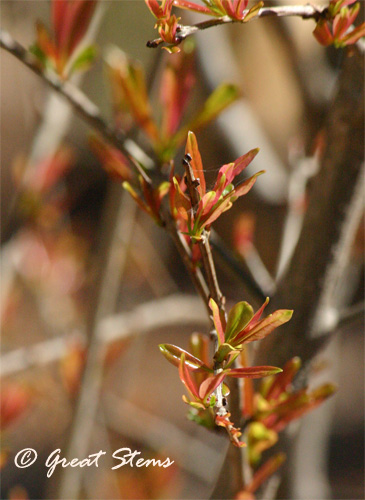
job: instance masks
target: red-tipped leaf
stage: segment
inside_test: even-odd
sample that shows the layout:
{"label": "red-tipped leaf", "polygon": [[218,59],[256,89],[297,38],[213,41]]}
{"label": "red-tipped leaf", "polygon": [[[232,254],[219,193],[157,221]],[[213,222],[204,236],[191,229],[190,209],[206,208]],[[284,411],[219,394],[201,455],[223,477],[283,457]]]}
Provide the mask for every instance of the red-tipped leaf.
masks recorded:
{"label": "red-tipped leaf", "polygon": [[257,323],[255,327],[247,332],[248,331],[243,330],[235,339],[235,343],[245,343],[254,341],[259,340],[264,338],[277,328],[291,319],[293,312],[292,310],[278,310],[276,311]]}
{"label": "red-tipped leaf", "polygon": [[224,329],[222,323],[220,314],[218,306],[214,300],[210,298],[209,305],[210,309],[212,310],[214,323],[217,333],[219,345],[223,344],[225,340]]}
{"label": "red-tipped leaf", "polygon": [[193,371],[200,370],[211,371],[204,363],[204,362],[183,349],[177,346],[170,344],[160,344],[159,346],[160,352],[164,355],[167,360],[175,366],[179,367],[181,360],[181,356],[184,355],[184,361],[188,368]]}
{"label": "red-tipped leaf", "polygon": [[213,392],[223,381],[226,375],[226,374],[222,372],[214,376],[209,377],[204,381],[202,383],[199,388],[199,395],[202,400],[204,400],[213,393]]}
{"label": "red-tipped leaf", "polygon": [[253,316],[248,326],[248,331],[252,329],[259,321],[262,315],[264,310],[268,304],[269,302],[269,298],[268,296],[263,304]]}
{"label": "red-tipped leaf", "polygon": [[299,357],[294,357],[286,363],[283,369],[283,372],[278,375],[274,380],[266,396],[266,400],[277,399],[284,392],[286,392],[291,385],[294,377],[297,373],[301,365],[301,361]]}
{"label": "red-tipped leaf", "polygon": [[199,180],[199,185],[197,188],[199,193],[202,198],[206,191],[206,186],[204,172],[200,152],[199,152],[197,140],[195,134],[191,131],[189,131],[185,150],[185,154],[190,154],[192,159],[191,164],[195,178]]}
{"label": "red-tipped leaf", "polygon": [[252,161],[258,153],[260,148],[256,148],[249,151],[249,152],[235,160],[234,165],[232,172],[232,178],[228,180],[230,182],[242,172]]}
{"label": "red-tipped leaf", "polygon": [[230,369],[226,371],[227,376],[238,378],[260,378],[276,374],[282,372],[281,368],[270,366],[255,366],[251,367],[239,368],[234,369]]}
{"label": "red-tipped leaf", "polygon": [[181,356],[181,358],[179,366],[179,375],[181,380],[186,387],[189,393],[198,400],[200,399],[199,396],[197,388],[194,382],[186,365],[185,360],[185,356],[184,352]]}

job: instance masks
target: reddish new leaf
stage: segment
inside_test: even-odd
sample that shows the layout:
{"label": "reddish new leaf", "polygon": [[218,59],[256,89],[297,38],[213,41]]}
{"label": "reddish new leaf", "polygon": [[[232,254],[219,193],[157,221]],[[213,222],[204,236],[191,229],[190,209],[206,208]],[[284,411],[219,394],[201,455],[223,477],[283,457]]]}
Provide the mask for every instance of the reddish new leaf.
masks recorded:
{"label": "reddish new leaf", "polygon": [[205,400],[208,396],[212,394],[215,389],[222,383],[226,375],[226,374],[222,372],[214,376],[209,377],[204,381],[201,384],[199,388],[199,395],[202,400]]}
{"label": "reddish new leaf", "polygon": [[190,163],[192,167],[195,178],[199,180],[199,185],[197,188],[201,198],[206,192],[206,186],[204,172],[200,152],[199,152],[197,140],[195,134],[191,131],[189,131],[185,150],[185,154],[190,154],[192,159]]}
{"label": "reddish new leaf", "polygon": [[67,38],[61,46],[61,48],[66,49],[69,56],[71,55],[86,33],[91,21],[97,2],[94,0],[68,0],[69,6],[67,20],[67,26],[65,26],[65,31],[67,28]]}
{"label": "reddish new leaf", "polygon": [[268,296],[263,304],[253,316],[250,322],[249,323],[247,330],[249,331],[250,330],[258,323],[262,315],[264,310],[268,304],[269,302],[269,298]]}
{"label": "reddish new leaf", "polygon": [[184,361],[188,368],[194,371],[199,370],[211,371],[204,363],[204,362],[183,349],[177,346],[170,344],[160,344],[159,348],[161,352],[169,362],[178,367],[181,363],[181,356],[184,355]]}
{"label": "reddish new leaf", "polygon": [[213,299],[210,299],[209,304],[210,309],[212,310],[214,323],[217,333],[219,345],[223,344],[225,340],[224,329],[223,327],[219,309],[217,304],[216,303]]}
{"label": "reddish new leaf", "polygon": [[264,338],[277,328],[291,319],[293,312],[292,310],[278,310],[276,311],[257,323],[255,327],[247,332],[248,331],[243,330],[235,339],[235,344],[241,343],[245,343],[254,341],[259,340]]}
{"label": "reddish new leaf", "polygon": [[261,466],[255,473],[251,481],[247,487],[245,491],[253,493],[270,477],[275,473],[284,462],[286,458],[285,454],[280,452],[268,459],[266,463]]}
{"label": "reddish new leaf", "polygon": [[179,367],[179,375],[181,380],[184,384],[191,395],[198,400],[200,399],[199,396],[197,388],[194,382],[186,365],[185,360],[185,353],[182,353],[180,362]]}
{"label": "reddish new leaf", "polygon": [[252,161],[258,153],[260,148],[256,148],[251,150],[247,153],[236,159],[234,163],[232,172],[231,177],[228,182],[230,182],[242,172]]}
{"label": "reddish new leaf", "polygon": [[257,179],[258,175],[259,176],[266,172],[264,171],[259,171],[251,177],[236,186],[232,195],[237,198],[246,195],[251,189],[255,183]]}
{"label": "reddish new leaf", "polygon": [[226,371],[227,376],[238,378],[260,378],[276,374],[282,372],[281,368],[270,366],[255,366],[251,367],[246,367],[242,368],[230,369]]}
{"label": "reddish new leaf", "polygon": [[294,357],[286,363],[281,374],[278,375],[274,380],[265,398],[269,401],[273,399],[278,399],[282,393],[287,391],[291,384],[294,377],[300,368],[301,364],[301,361],[299,357]]}
{"label": "reddish new leaf", "polygon": [[190,348],[192,355],[201,360],[207,367],[209,364],[208,352],[209,348],[209,338],[207,335],[195,332],[190,336]]}

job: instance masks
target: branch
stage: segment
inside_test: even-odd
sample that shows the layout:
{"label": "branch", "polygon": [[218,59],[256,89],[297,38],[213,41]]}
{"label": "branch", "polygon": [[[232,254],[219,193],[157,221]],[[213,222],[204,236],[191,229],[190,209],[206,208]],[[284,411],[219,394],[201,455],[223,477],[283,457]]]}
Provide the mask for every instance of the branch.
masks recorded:
{"label": "branch", "polygon": [[[203,310],[200,304],[193,295],[179,294],[174,294],[163,298],[146,302],[138,306],[130,312],[124,312],[107,316],[98,323],[97,330],[98,341],[101,345],[106,346],[116,341],[139,335],[145,335],[155,329],[180,325],[190,325],[197,324],[202,327],[208,324],[203,315]],[[85,348],[87,339],[85,333],[81,331],[77,331],[37,343],[33,345],[12,350],[1,355],[0,360],[0,373],[1,377],[9,376],[31,368],[40,367],[58,361],[64,357],[69,350],[69,346],[76,342]]]}
{"label": "branch", "polygon": [[[85,122],[102,134],[104,138],[129,158],[133,165],[144,178],[149,185],[151,185],[151,179],[141,167],[139,162],[151,170],[154,166],[154,162],[136,143],[127,137],[121,132],[103,119],[97,106],[79,89],[69,82],[63,82],[55,75],[46,75],[38,65],[34,57],[5,31],[0,28],[0,47],[10,53],[37,75],[48,85],[68,102]],[[190,251],[167,213],[164,217],[166,228],[170,234],[188,270],[194,284],[203,300],[204,304],[208,304],[209,296],[204,278],[199,270],[192,272],[191,263],[189,255]],[[238,275],[243,282],[253,289],[256,294],[260,295],[260,289],[252,283],[247,275],[241,271]],[[226,258],[226,262],[235,270],[232,261]],[[219,253],[224,253],[222,249]]]}
{"label": "branch", "polygon": [[[362,181],[364,118],[364,99],[363,56],[357,47],[353,47],[347,54],[338,84],[337,92],[328,114],[325,127],[326,147],[321,160],[320,171],[314,179],[302,231],[292,258],[290,269],[280,284],[273,302],[272,308],[279,305],[294,309],[294,315],[290,322],[261,343],[256,361],[261,363],[270,356],[270,362],[281,366],[294,355],[299,355],[305,362],[309,362],[324,342],[326,335],[330,333],[336,325],[322,325],[318,332],[318,312],[328,296],[328,289],[333,290],[331,279],[335,269],[340,266],[344,269],[344,253],[348,253],[349,243],[357,228],[352,219],[357,219],[362,206],[359,202],[359,189]],[[363,201],[363,191],[360,195]],[[352,234],[347,234],[351,228]]]}
{"label": "branch", "polygon": [[[208,299],[213,298],[222,313],[226,315],[225,306],[225,298],[220,289],[217,277],[209,240],[210,232],[204,229],[202,233],[202,237],[199,241],[199,246],[202,257],[203,267],[208,280],[209,291],[210,293]],[[243,472],[244,459],[240,448],[232,446],[228,448],[223,467],[226,471],[226,462],[230,463],[229,468],[231,472],[228,480],[227,473],[224,480],[217,479],[216,486],[230,486],[236,494],[244,485]],[[182,161],[186,171],[185,182],[191,199],[192,211],[196,210],[199,204],[200,198],[197,188],[199,181],[195,178],[191,162],[191,156],[187,153]],[[241,414],[238,380],[231,382],[230,388],[231,390],[229,406],[234,422],[239,422]],[[223,416],[229,414],[223,401],[222,384],[215,390],[216,398],[217,398],[214,410],[217,415]],[[207,303],[209,314],[213,327],[213,331],[215,342],[214,351],[217,352],[218,346],[218,340],[208,302]],[[214,373],[217,374],[223,368],[222,363],[214,361]]]}
{"label": "branch", "polygon": [[152,180],[148,177],[143,169],[132,155],[136,156],[143,163],[147,163],[146,166],[151,167],[151,161],[139,147],[139,146],[129,139],[119,130],[109,124],[103,119],[97,106],[91,101],[76,87],[70,82],[60,80],[56,74],[44,72],[37,63],[36,59],[20,44],[12,38],[10,34],[2,29],[0,29],[0,47],[4,49],[14,56],[34,73],[41,77],[44,82],[54,90],[65,98],[82,119],[93,128],[101,133],[110,143],[121,151],[149,184]]}
{"label": "branch", "polygon": [[[326,9],[322,7],[318,7],[310,5],[305,5],[303,6],[284,6],[261,8],[256,16],[247,21],[248,22],[254,19],[265,17],[300,17],[303,19],[312,19],[317,20],[325,14]],[[176,37],[179,44],[188,37],[200,31],[216,26],[225,24],[240,23],[244,25],[245,21],[239,21],[226,16],[201,22],[191,26],[178,25]],[[147,42],[147,47],[152,48],[157,48],[163,41],[161,37]],[[243,17],[248,13],[249,9],[243,12]]]}
{"label": "branch", "polygon": [[[214,262],[211,251],[209,240],[209,231],[203,230],[202,237],[198,244],[202,255],[202,259],[205,272],[206,273],[209,287],[210,297],[214,299],[221,311],[224,311],[224,299],[218,283]],[[183,162],[186,173],[185,181],[189,192],[192,205],[195,211],[199,203],[200,199],[197,189],[199,182],[195,177],[190,162],[190,155],[185,155]]]}
{"label": "branch", "polygon": [[[68,457],[81,456],[86,456],[93,427],[97,413],[102,385],[104,361],[106,352],[106,345],[101,342],[98,333],[99,324],[106,317],[114,312],[119,282],[124,271],[128,249],[133,233],[133,224],[136,214],[136,205],[126,194],[121,198],[120,186],[112,186],[109,203],[104,209],[101,239],[102,244],[98,278],[94,288],[94,296],[87,327],[87,356],[82,378],[82,383],[73,420],[67,450]],[[70,468],[65,471],[61,478],[59,489],[59,498],[78,498],[82,481],[82,474],[80,470]]]}
{"label": "branch", "polygon": [[[109,254],[104,254],[105,265],[97,296],[97,305],[90,319],[87,362],[84,372],[84,381],[77,408],[68,451],[70,456],[85,455],[87,443],[92,427],[98,403],[98,395],[101,389],[102,373],[102,363],[104,352],[95,332],[100,321],[107,313],[114,300],[107,301],[105,297],[110,297],[107,284],[111,281],[115,283],[110,274],[114,251]],[[0,30],[0,47],[8,51],[68,101],[79,115],[90,125],[98,131],[114,146],[124,153],[134,167],[146,182],[148,187],[152,190],[152,181],[132,155],[138,154],[144,159],[148,158],[138,146],[128,139],[117,129],[106,122],[102,117],[98,108],[82,92],[67,81],[61,81],[55,74],[45,73],[38,65],[34,57],[30,54],[4,30]],[[202,255],[209,286],[209,293],[202,273],[191,266],[190,251],[187,246],[175,223],[169,214],[161,214],[166,227],[172,237],[198,291],[202,297],[210,317],[209,300],[211,295],[224,313],[224,300],[218,284],[215,268],[208,239],[208,234],[205,230],[201,246]],[[71,498],[79,491],[80,481],[80,476],[70,469],[63,477],[60,487],[61,496]],[[237,483],[236,490],[242,488],[242,456],[236,452],[238,456],[234,461]],[[232,406],[232,415],[239,413],[238,398],[233,397],[235,392],[237,397],[237,384],[232,385],[232,398],[235,402]],[[114,233],[111,237],[112,247],[118,240],[118,231],[114,226]],[[222,402],[219,408],[220,413],[224,415],[227,411]],[[131,147],[126,147],[127,139]]]}
{"label": "branch", "polygon": [[211,313],[209,306],[209,290],[200,269],[193,268],[191,258],[191,253],[185,240],[177,228],[175,222],[166,211],[163,216],[165,227],[173,240],[183,262],[189,273],[195,287],[203,301],[209,317]]}

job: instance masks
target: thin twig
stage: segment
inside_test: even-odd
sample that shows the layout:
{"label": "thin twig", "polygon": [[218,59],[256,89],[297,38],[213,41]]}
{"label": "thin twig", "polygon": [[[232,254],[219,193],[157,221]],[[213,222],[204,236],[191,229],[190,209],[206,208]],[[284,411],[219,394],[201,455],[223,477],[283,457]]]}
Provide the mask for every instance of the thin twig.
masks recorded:
{"label": "thin twig", "polygon": [[[312,19],[316,20],[325,15],[326,10],[325,8],[308,5],[302,6],[284,6],[261,8],[256,16],[247,21],[246,22],[263,17],[300,17],[303,19]],[[241,21],[233,19],[227,16],[222,17],[201,22],[191,26],[179,25],[176,37],[179,44],[188,37],[200,31],[224,24],[241,23],[245,23],[245,20]],[[154,48],[160,45],[164,41],[160,38],[158,38],[147,42],[147,47]],[[248,9],[243,13],[243,17],[248,13]]]}
{"label": "thin twig", "polygon": [[[150,184],[151,180],[144,170],[132,155],[128,143],[133,146],[133,155],[145,162],[148,158],[142,150],[119,130],[112,126],[103,119],[97,106],[91,101],[76,87],[68,81],[62,81],[56,74],[48,72],[44,72],[37,63],[36,59],[20,44],[12,38],[10,34],[2,29],[0,29],[0,47],[6,50],[18,59],[53,89],[66,99],[83,119],[87,123],[93,128],[98,131],[114,146],[124,153],[143,178]],[[152,165],[146,165],[147,168]]]}
{"label": "thin twig", "polygon": [[[148,186],[152,186],[152,181],[141,166],[134,158],[126,145],[127,138],[102,118],[98,108],[78,89],[68,82],[61,81],[56,75],[44,73],[35,60],[28,52],[5,31],[0,30],[0,46],[9,52],[45,81],[49,86],[65,98],[85,121],[98,131],[113,145],[125,154],[129,159],[134,167],[145,180]],[[90,327],[89,350],[84,376],[85,380],[90,380],[91,384],[83,384],[69,450],[69,455],[86,454],[87,438],[92,428],[94,415],[97,408],[98,400],[95,396],[100,391],[102,376],[102,361],[104,353],[95,335],[96,325],[105,314],[108,306],[102,298],[111,273],[106,273],[102,279],[100,294],[101,300],[93,316]],[[169,214],[161,214],[165,226],[172,237],[210,316],[209,301],[210,296],[214,298],[220,308],[224,313],[224,301],[219,286],[209,243],[208,233],[204,231],[201,246],[204,265],[209,285],[209,292],[204,279],[200,270],[192,266],[190,251],[182,235],[178,230],[175,223]],[[61,496],[68,497],[75,497],[80,488],[80,478],[78,474],[72,474],[73,469],[69,469],[61,484]],[[241,454],[234,462],[238,484],[242,487],[241,469]],[[134,149],[133,154],[140,152],[140,157],[146,159],[146,155],[139,148],[136,144],[132,143]],[[239,408],[232,408],[232,414],[239,412]],[[224,413],[228,412],[223,406],[219,409]],[[106,260],[110,261],[110,256],[105,256]],[[93,405],[92,410],[90,406],[91,401]],[[84,419],[87,412],[88,418]]]}
{"label": "thin twig", "polygon": [[[199,246],[202,257],[203,266],[207,277],[210,295],[214,300],[223,314],[226,314],[225,307],[225,299],[220,289],[216,273],[215,265],[211,251],[209,239],[209,232],[204,229],[202,233],[202,237],[199,241]],[[237,493],[243,486],[243,456],[240,449],[236,447],[230,447],[226,458],[230,463],[233,487]],[[200,200],[200,196],[197,188],[200,182],[195,178],[191,162],[191,157],[188,153],[184,158],[183,163],[186,172],[185,181],[189,192],[192,205],[192,212],[196,211]],[[230,404],[230,408],[234,421],[239,421],[241,415],[238,382],[234,380],[231,385]],[[222,388],[222,384],[220,384],[215,391],[216,401],[214,408],[216,415],[223,416],[228,415],[227,407],[223,397]],[[215,344],[214,351],[217,352],[218,348],[218,340],[211,314],[210,315],[213,326],[211,333],[214,333]],[[217,374],[222,371],[223,363],[214,361],[214,373]]]}
{"label": "thin twig", "polygon": [[195,287],[203,301],[209,316],[211,313],[208,303],[209,303],[209,291],[204,278],[199,268],[196,268],[192,263],[190,250],[182,234],[177,230],[175,222],[166,211],[163,216],[165,227],[173,240],[186,268],[188,271]]}
{"label": "thin twig", "polygon": [[[5,31],[0,28],[0,47],[4,49],[14,56],[36,74],[54,90],[68,101],[68,102],[84,121],[101,133],[105,139],[126,155],[132,161],[133,165],[144,178],[149,185],[151,185],[151,179],[141,167],[140,163],[151,170],[154,166],[154,162],[134,141],[124,135],[117,129],[103,119],[97,106],[91,101],[87,97],[83,92],[69,82],[61,82],[56,75],[46,75],[37,64],[35,58],[27,51]],[[199,269],[192,269],[188,246],[169,216],[164,216],[166,227],[176,245],[179,252],[188,270],[192,280],[203,300],[207,305],[209,295],[204,278]],[[246,283],[247,279],[243,273],[239,273],[239,277]]]}
{"label": "thin twig", "polygon": [[[98,407],[103,375],[103,363],[106,351],[106,345],[101,343],[98,334],[98,326],[102,319],[114,311],[118,287],[125,266],[127,249],[133,233],[133,220],[136,214],[136,206],[128,196],[121,197],[120,189],[113,188],[110,201],[111,207],[107,206],[104,215],[104,232],[110,221],[110,207],[114,213],[113,229],[110,235],[104,235],[104,249],[98,288],[95,298],[95,307],[92,312],[88,328],[87,355],[82,384],[68,444],[68,456],[73,457],[78,455],[86,456],[93,427]],[[78,498],[82,481],[82,470],[66,469],[61,479],[59,494],[60,498]],[[126,211],[131,212],[126,217]]]}
{"label": "thin twig", "polygon": [[[217,304],[220,310],[224,312],[224,299],[218,283],[214,262],[211,251],[209,240],[209,232],[203,229],[201,240],[199,240],[199,246],[202,256],[203,265],[207,278],[209,288],[210,296]],[[189,155],[186,155],[183,162],[186,172],[186,182],[190,196],[193,208],[193,210],[196,210],[200,200],[199,194],[196,187],[199,185],[199,181],[195,178],[191,164]]]}
{"label": "thin twig", "polygon": [[225,243],[215,230],[211,228],[210,235],[210,241],[212,246],[223,262],[227,264],[234,273],[234,276],[240,277],[245,284],[248,292],[254,296],[257,301],[261,304],[271,292],[266,287],[262,287],[263,283],[265,285],[262,281],[258,282],[255,277],[247,270],[242,261]]}
{"label": "thin twig", "polygon": [[[200,303],[196,300],[196,296],[183,294],[174,294],[163,298],[143,303],[131,311],[107,316],[99,322],[97,329],[98,342],[103,345],[108,345],[119,340],[126,339],[137,335],[145,335],[152,330],[167,327],[198,324],[202,327],[208,324],[203,314],[204,310]],[[0,373],[2,377],[7,376],[30,369],[40,367],[59,361],[68,353],[70,346],[76,343],[82,347],[86,346],[86,334],[82,331],[76,330],[70,333],[39,342],[33,345],[12,350],[1,355],[0,360]]]}

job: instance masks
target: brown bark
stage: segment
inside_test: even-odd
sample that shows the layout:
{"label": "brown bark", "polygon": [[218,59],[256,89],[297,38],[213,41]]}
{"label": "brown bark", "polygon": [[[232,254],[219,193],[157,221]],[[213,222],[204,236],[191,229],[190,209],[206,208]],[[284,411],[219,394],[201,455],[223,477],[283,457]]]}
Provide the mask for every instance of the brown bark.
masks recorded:
{"label": "brown bark", "polygon": [[320,170],[313,182],[309,195],[308,208],[302,230],[289,270],[280,283],[276,294],[272,302],[272,309],[283,308],[294,309],[294,315],[290,322],[279,329],[262,342],[255,361],[259,363],[268,361],[272,364],[281,366],[294,355],[299,355],[304,362],[309,361],[323,343],[326,336],[312,338],[314,320],[321,298],[325,292],[324,288],[329,270],[340,256],[335,251],[343,233],[356,188],[361,176],[364,153],[363,143],[364,131],[364,57],[355,46],[349,50],[345,58],[336,93],[329,110],[324,129],[324,133],[326,146],[322,156]]}

